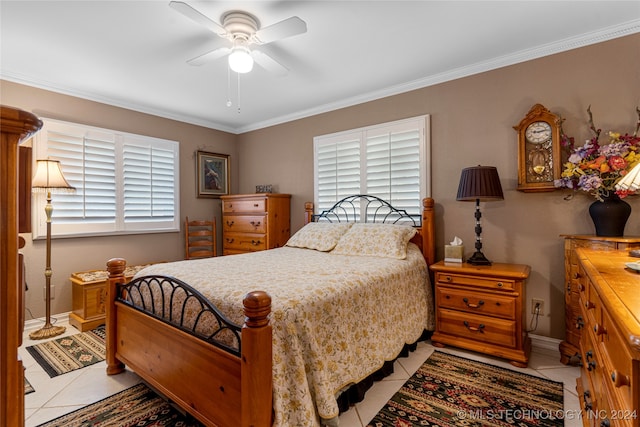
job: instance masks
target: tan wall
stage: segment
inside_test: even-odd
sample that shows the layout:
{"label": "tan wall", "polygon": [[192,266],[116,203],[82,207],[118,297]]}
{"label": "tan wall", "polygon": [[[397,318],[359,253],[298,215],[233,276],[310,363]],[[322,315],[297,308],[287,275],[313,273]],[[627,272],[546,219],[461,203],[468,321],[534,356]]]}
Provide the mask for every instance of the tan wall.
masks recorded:
{"label": "tan wall", "polygon": [[[391,97],[239,135],[234,135],[6,82],[0,80],[0,102],[46,116],[181,141],[181,216],[220,215],[219,201],[195,198],[194,152],[199,149],[231,155],[232,192],[254,192],[256,184],[273,184],[276,191],[292,194],[292,231],[303,225],[304,202],[313,200],[313,136],[424,114],[431,114],[432,142],[432,194],[437,204],[437,246],[441,258],[443,245],[458,234],[466,243],[468,252],[472,249],[474,238],[473,204],[454,201],[462,168],[479,164],[497,166],[506,198],[501,202],[483,203],[483,250],[489,259],[498,262],[526,263],[532,266],[532,274],[527,286],[527,301],[532,297],[545,299],[547,315],[539,320],[537,334],[558,338],[564,336],[563,287],[563,243],[560,234],[592,234],[594,230],[586,209],[591,200],[587,195],[564,201],[565,192],[526,194],[517,191],[517,155],[516,134],[513,128],[536,102],[565,117],[565,132],[580,141],[589,137],[585,108],[591,104],[597,126],[605,130],[633,131],[637,118],[634,107],[640,104],[640,34],[623,38],[433,86]],[[67,278],[71,272],[102,267],[108,258],[121,255],[133,263],[182,259],[182,233],[54,240],[53,245],[53,282],[56,286],[56,298],[51,306],[53,314],[71,310],[71,290]],[[35,317],[44,316],[42,293],[44,262],[44,244],[27,239],[26,258],[28,265],[27,279],[31,289],[25,302]],[[626,230],[626,235],[640,235],[640,205],[635,197],[628,200],[634,209]]]}
{"label": "tan wall", "polygon": [[[201,150],[230,155],[230,164],[232,191],[237,191],[238,174],[236,144],[236,135],[97,103],[0,80],[0,103],[33,112],[40,117],[48,117],[110,129],[180,141],[180,217],[202,218],[216,216],[220,222],[220,203],[218,199],[200,199],[196,197],[195,151]],[[64,239],[54,239],[52,243],[52,283],[55,287],[55,297],[52,301],[52,314],[71,312],[71,287],[68,278],[72,272],[94,269],[104,269],[107,260],[114,257],[123,257],[131,264],[184,259],[184,234],[170,233]],[[45,316],[43,293],[45,260],[45,240],[32,241],[31,235],[25,235],[26,245],[24,251],[27,270],[26,278],[29,290],[26,295],[27,319]]]}
{"label": "tan wall", "polygon": [[[530,264],[533,270],[527,286],[527,310],[532,297],[545,299],[547,315],[539,320],[537,334],[559,338],[564,337],[563,280],[563,241],[560,234],[594,234],[594,229],[586,209],[592,200],[585,194],[566,202],[567,191],[534,194],[517,192],[517,140],[514,128],[534,104],[539,103],[565,118],[564,131],[581,142],[589,137],[586,109],[591,104],[596,124],[604,130],[634,131],[636,120],[635,106],[640,104],[640,34],[623,38],[437,85],[395,96],[239,135],[238,151],[240,174],[239,192],[253,192],[256,184],[273,184],[279,192],[292,193],[292,231],[303,225],[304,202],[313,200],[313,136],[429,113],[431,115],[432,143],[432,194],[437,204],[437,243],[439,259],[443,254],[443,245],[457,235],[465,241],[468,253],[473,249],[474,235],[473,203],[456,202],[455,198],[461,169],[479,164],[497,166],[505,194],[504,202],[482,203],[483,252],[492,261]],[[628,199],[634,209],[626,229],[626,235],[640,235],[640,204],[635,196]]]}

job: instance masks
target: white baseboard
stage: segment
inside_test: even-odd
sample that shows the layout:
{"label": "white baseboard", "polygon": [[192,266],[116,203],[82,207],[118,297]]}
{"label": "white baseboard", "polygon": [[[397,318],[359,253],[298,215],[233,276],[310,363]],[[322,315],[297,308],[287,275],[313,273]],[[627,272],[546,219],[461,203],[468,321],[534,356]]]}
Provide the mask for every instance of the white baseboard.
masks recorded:
{"label": "white baseboard", "polygon": [[544,336],[533,334],[528,334],[531,340],[532,346],[532,351],[540,353],[552,353],[559,356],[559,345],[561,340]]}
{"label": "white baseboard", "polygon": [[[41,318],[33,319],[25,321],[24,330],[25,331],[39,330],[43,326],[45,322],[45,317]],[[51,323],[55,325],[56,323],[63,324],[67,324],[68,322],[70,311],[65,313],[57,314],[51,316]]]}

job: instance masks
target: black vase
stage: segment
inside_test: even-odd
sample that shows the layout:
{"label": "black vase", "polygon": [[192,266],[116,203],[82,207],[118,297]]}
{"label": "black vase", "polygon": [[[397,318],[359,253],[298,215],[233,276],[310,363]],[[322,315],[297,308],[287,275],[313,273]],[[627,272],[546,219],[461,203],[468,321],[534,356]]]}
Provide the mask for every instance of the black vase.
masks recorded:
{"label": "black vase", "polygon": [[627,221],[631,213],[631,206],[615,194],[602,199],[604,201],[595,201],[589,207],[589,213],[594,223],[597,236],[608,237],[620,237],[624,235],[624,229]]}

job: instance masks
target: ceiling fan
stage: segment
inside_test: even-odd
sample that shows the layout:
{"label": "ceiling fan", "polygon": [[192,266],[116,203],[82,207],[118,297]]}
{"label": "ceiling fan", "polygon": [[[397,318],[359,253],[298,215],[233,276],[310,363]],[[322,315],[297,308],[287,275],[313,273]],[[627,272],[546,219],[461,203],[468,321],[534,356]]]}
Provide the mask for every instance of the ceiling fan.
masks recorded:
{"label": "ceiling fan", "polygon": [[277,74],[286,74],[288,69],[263,51],[255,48],[249,48],[253,45],[262,45],[307,32],[306,22],[296,16],[294,16],[261,29],[259,20],[254,16],[246,12],[235,10],[224,13],[221,18],[221,25],[215,22],[183,1],[172,1],[168,4],[175,10],[221,37],[219,45],[212,50],[188,60],[188,64],[198,66],[228,55],[229,67],[237,73],[246,73],[252,70],[254,61],[270,72]]}

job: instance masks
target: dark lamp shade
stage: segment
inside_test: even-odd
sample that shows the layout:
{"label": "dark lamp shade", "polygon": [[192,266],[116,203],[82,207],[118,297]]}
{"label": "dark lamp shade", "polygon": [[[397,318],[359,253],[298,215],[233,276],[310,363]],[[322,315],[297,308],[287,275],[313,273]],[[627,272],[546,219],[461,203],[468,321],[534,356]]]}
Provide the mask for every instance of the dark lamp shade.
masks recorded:
{"label": "dark lamp shade", "polygon": [[477,200],[486,201],[501,200],[504,198],[500,181],[496,167],[490,166],[477,166],[466,168],[462,170],[457,196],[457,201],[473,201]]}

